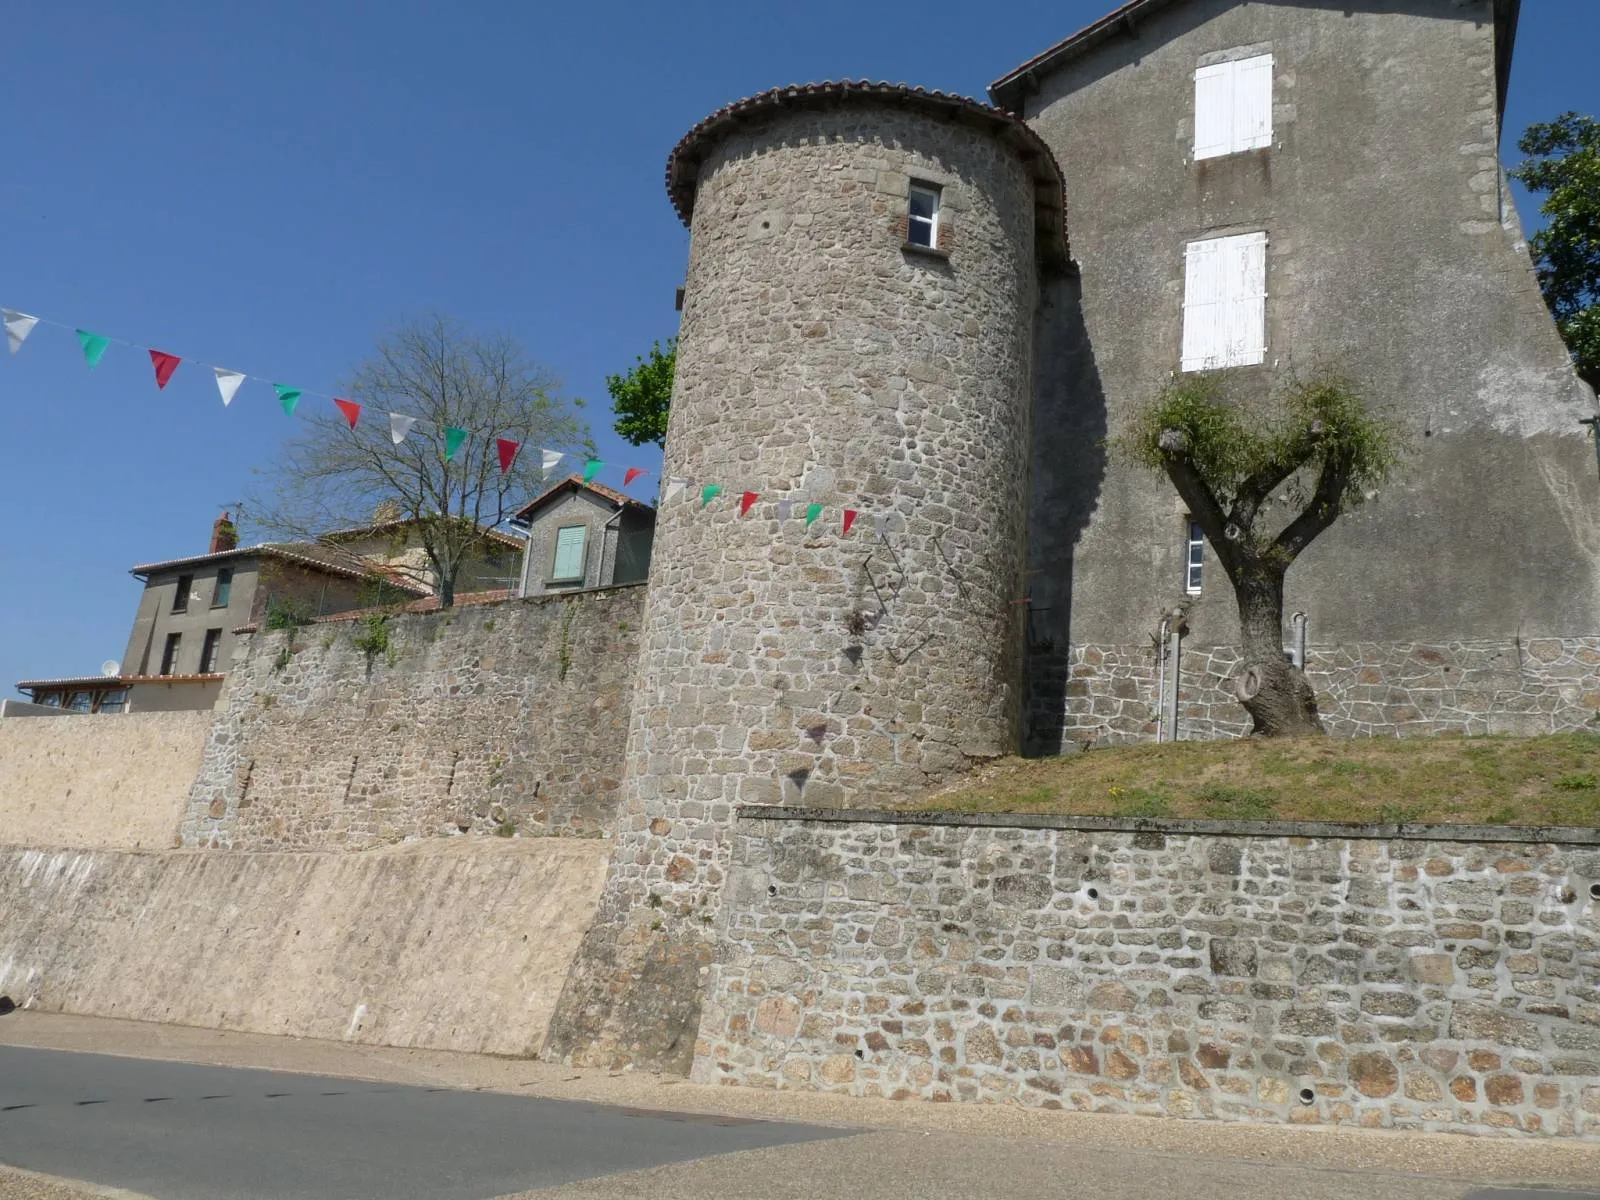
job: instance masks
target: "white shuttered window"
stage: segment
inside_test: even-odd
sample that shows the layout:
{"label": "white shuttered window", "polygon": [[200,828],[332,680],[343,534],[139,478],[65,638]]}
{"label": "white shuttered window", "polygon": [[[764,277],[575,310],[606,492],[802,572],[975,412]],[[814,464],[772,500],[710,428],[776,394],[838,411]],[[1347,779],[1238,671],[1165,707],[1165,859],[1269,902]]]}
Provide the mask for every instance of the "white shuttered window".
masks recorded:
{"label": "white shuttered window", "polygon": [[1263,232],[1193,242],[1187,246],[1183,332],[1182,369],[1187,372],[1259,364],[1266,360],[1265,314],[1267,233]]}
{"label": "white shuttered window", "polygon": [[1195,73],[1195,128],[1194,157],[1197,161],[1270,146],[1272,141],[1273,57],[1268,54],[1201,67]]}

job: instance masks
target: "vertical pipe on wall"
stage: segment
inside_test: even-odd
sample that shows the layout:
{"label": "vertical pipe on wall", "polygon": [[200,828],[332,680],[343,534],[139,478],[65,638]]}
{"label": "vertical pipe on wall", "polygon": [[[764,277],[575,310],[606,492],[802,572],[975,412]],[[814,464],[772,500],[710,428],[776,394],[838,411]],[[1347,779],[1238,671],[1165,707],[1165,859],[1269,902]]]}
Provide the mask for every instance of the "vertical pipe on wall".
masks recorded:
{"label": "vertical pipe on wall", "polygon": [[1166,740],[1166,666],[1168,651],[1167,641],[1170,618],[1163,615],[1158,632],[1158,682],[1157,713],[1158,719],[1157,740],[1158,744]]}
{"label": "vertical pipe on wall", "polygon": [[1181,679],[1181,649],[1184,625],[1180,622],[1173,625],[1168,635],[1168,643],[1171,660],[1169,704],[1167,720],[1167,726],[1169,730],[1169,740],[1174,741],[1180,740],[1178,734],[1178,716]]}

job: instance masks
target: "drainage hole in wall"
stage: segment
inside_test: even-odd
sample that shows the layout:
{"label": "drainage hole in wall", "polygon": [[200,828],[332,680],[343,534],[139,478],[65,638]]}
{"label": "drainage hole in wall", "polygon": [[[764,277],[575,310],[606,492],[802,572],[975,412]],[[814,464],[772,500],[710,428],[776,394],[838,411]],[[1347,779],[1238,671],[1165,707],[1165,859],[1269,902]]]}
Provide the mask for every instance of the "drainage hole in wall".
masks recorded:
{"label": "drainage hole in wall", "polygon": [[856,1059],[864,1059],[864,1051],[859,1048],[854,1051]]}
{"label": "drainage hole in wall", "polygon": [[1596,883],[1590,885],[1589,892],[1590,898],[1595,900],[1600,901],[1600,883]]}
{"label": "drainage hole in wall", "polygon": [[774,897],[778,894],[778,889],[776,885],[769,885],[767,893],[770,897]]}
{"label": "drainage hole in wall", "polygon": [[1097,900],[1099,897],[1099,892],[1097,888],[1091,887],[1087,889],[1086,895],[1090,900]]}
{"label": "drainage hole in wall", "polygon": [[1316,1098],[1315,1091],[1311,1088],[1307,1087],[1301,1089],[1298,1093],[1298,1098],[1301,1105],[1305,1106],[1309,1106],[1313,1104]]}

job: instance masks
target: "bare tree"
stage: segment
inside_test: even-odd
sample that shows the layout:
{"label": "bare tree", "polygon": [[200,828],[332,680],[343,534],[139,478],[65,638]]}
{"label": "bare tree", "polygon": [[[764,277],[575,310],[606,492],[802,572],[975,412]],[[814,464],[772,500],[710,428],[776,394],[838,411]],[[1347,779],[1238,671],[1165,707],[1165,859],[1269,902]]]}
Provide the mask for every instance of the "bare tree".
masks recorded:
{"label": "bare tree", "polygon": [[[1301,669],[1286,661],[1283,648],[1283,595],[1285,575],[1301,553],[1343,513],[1360,504],[1394,469],[1401,449],[1390,421],[1371,412],[1357,389],[1341,374],[1323,368],[1307,379],[1290,381],[1272,403],[1255,408],[1227,395],[1227,375],[1184,375],[1137,414],[1129,431],[1119,441],[1119,450],[1134,462],[1166,474],[1202,530],[1233,586],[1240,621],[1243,661],[1234,685],[1261,736],[1303,735],[1322,731],[1314,692]],[[1273,519],[1284,507],[1290,511],[1286,522]]]}
{"label": "bare tree", "polygon": [[[423,563],[408,568],[403,559],[390,566],[431,586],[445,608],[453,605],[457,579],[469,557],[493,552],[489,533],[543,486],[541,447],[589,450],[588,426],[575,414],[583,401],[562,399],[550,374],[531,363],[510,336],[473,334],[446,317],[434,315],[406,322],[380,340],[373,355],[356,368],[343,395],[362,406],[356,426],[334,405],[308,413],[305,431],[285,443],[279,463],[271,469],[272,494],[253,503],[257,522],[274,533],[307,540],[379,520],[407,522],[403,536],[417,538]],[[512,469],[502,472],[496,439],[520,443]],[[417,418],[397,444],[391,414]]]}

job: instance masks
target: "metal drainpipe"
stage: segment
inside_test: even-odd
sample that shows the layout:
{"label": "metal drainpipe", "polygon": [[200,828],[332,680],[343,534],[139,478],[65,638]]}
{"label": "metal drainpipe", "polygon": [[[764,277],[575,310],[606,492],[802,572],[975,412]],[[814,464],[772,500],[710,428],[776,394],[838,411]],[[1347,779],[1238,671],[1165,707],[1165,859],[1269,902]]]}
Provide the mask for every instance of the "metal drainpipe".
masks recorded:
{"label": "metal drainpipe", "polygon": [[1172,626],[1169,636],[1172,660],[1170,704],[1167,722],[1170,733],[1170,740],[1174,742],[1179,741],[1178,731],[1179,696],[1181,685],[1181,646],[1185,625],[1181,620]]}
{"label": "metal drainpipe", "polygon": [[1161,620],[1158,637],[1158,695],[1157,699],[1158,719],[1158,744],[1166,740],[1164,735],[1166,716],[1166,665],[1168,652],[1167,639],[1170,620],[1169,616],[1164,615]]}
{"label": "metal drainpipe", "polygon": [[1301,610],[1293,614],[1292,621],[1294,636],[1292,655],[1293,662],[1296,667],[1303,670],[1305,666],[1307,645],[1307,627],[1308,621],[1307,614]]}

